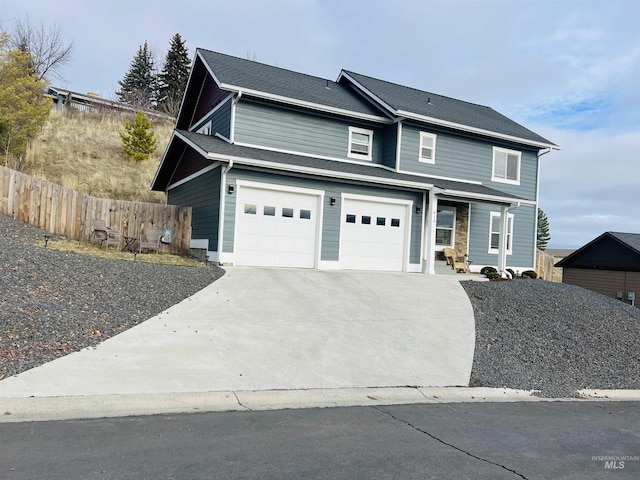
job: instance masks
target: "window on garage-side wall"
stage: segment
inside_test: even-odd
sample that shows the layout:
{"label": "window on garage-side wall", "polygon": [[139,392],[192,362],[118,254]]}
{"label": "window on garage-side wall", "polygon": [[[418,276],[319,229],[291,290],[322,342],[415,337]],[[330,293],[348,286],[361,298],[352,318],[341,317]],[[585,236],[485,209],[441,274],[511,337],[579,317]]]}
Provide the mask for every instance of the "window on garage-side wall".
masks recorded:
{"label": "window on garage-side wall", "polygon": [[350,158],[364,160],[372,160],[373,130],[365,129],[357,127],[349,127],[349,142],[348,157]]}

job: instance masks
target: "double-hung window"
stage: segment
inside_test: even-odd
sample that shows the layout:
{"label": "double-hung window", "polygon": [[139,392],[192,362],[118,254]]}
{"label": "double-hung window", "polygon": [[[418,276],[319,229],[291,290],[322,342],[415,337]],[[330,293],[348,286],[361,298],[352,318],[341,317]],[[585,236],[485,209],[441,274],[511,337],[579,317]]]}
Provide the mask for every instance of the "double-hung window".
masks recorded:
{"label": "double-hung window", "polygon": [[436,136],[437,135],[425,132],[420,132],[419,160],[421,162],[431,163],[435,163],[435,156]]}
{"label": "double-hung window", "polygon": [[[489,248],[488,253],[493,254],[499,254],[500,230],[500,220],[501,214],[498,212],[490,212],[490,231]],[[507,217],[507,234],[506,253],[511,256],[512,253],[513,227],[514,215],[508,212]]]}
{"label": "double-hung window", "polygon": [[355,127],[349,127],[349,144],[348,157],[351,158],[365,160],[372,160],[373,135],[373,130],[366,129]]}
{"label": "double-hung window", "polygon": [[520,174],[521,152],[495,147],[493,147],[493,154],[492,181],[520,185]]}

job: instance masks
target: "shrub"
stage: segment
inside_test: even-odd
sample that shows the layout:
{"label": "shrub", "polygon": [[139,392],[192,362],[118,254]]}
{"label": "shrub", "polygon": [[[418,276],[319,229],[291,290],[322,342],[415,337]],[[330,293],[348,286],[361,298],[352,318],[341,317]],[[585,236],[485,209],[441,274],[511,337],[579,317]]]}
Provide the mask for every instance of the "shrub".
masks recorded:
{"label": "shrub", "polygon": [[495,272],[495,268],[494,271],[489,271],[486,273],[486,277],[491,280],[501,279],[502,278],[501,274],[496,271]]}
{"label": "shrub", "polygon": [[511,278],[516,278],[517,276],[516,272],[513,270],[509,268],[508,267],[507,271],[511,276]]}
{"label": "shrub", "polygon": [[482,268],[480,272],[481,274],[486,276],[488,272],[496,272],[497,274],[497,270],[493,267],[489,266],[486,266]]}
{"label": "shrub", "polygon": [[522,273],[522,277],[525,278],[537,279],[537,275],[535,271],[531,270],[527,270]]}

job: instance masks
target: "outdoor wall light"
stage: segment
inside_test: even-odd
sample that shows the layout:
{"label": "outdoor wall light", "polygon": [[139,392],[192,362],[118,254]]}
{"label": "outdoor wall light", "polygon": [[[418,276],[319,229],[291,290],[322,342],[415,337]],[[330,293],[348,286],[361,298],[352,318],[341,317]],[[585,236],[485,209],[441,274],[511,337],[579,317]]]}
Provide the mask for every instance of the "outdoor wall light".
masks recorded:
{"label": "outdoor wall light", "polygon": [[233,184],[229,184],[228,187],[228,192],[229,194],[233,194],[235,188]]}
{"label": "outdoor wall light", "polygon": [[421,212],[421,208],[420,206],[416,206],[415,211],[416,214],[420,214]]}
{"label": "outdoor wall light", "polygon": [[336,201],[336,198],[334,197],[330,197],[330,204],[331,206],[335,205]]}

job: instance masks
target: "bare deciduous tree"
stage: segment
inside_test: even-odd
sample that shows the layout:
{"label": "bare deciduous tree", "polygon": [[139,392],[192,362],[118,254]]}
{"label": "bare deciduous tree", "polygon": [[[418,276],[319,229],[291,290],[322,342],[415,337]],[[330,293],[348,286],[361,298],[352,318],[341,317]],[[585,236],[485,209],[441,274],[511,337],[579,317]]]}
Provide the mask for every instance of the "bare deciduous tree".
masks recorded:
{"label": "bare deciduous tree", "polygon": [[62,36],[60,25],[56,23],[48,27],[41,21],[37,25],[30,22],[29,17],[17,18],[8,32],[10,37],[9,44],[10,49],[18,49],[32,55],[32,69],[35,77],[40,80],[50,77],[61,78],[60,71],[61,67],[67,64],[70,60],[73,49],[73,42],[65,42]]}

